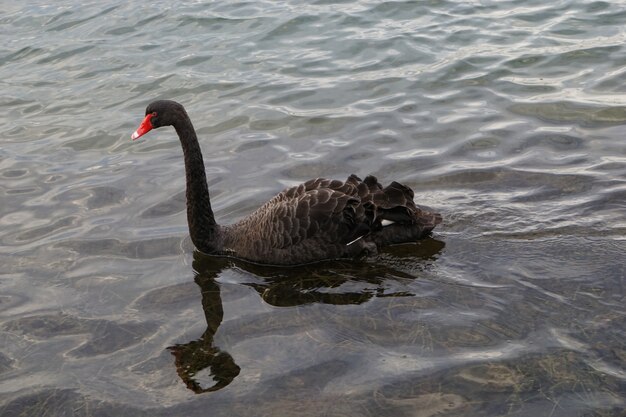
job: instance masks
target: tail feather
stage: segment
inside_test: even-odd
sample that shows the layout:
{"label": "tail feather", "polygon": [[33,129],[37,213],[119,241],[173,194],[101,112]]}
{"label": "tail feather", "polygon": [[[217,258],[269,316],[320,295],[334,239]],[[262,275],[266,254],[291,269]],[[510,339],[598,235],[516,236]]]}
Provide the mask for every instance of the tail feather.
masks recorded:
{"label": "tail feather", "polygon": [[379,247],[390,244],[416,241],[428,235],[442,220],[441,215],[418,207],[413,200],[414,194],[413,189],[394,181],[384,188],[374,176],[367,176],[364,181],[355,175],[351,175],[345,183],[356,187],[356,192],[361,201],[357,215],[359,223],[345,241],[352,243],[356,239],[364,237],[375,242]]}

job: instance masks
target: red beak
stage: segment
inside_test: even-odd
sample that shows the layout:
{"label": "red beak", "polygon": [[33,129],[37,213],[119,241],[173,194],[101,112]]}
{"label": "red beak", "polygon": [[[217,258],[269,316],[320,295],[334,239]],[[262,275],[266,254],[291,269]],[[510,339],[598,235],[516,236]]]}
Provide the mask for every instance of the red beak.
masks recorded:
{"label": "red beak", "polygon": [[153,115],[151,112],[150,114],[146,115],[146,116],[137,129],[131,136],[131,140],[135,140],[142,136],[148,132],[153,129],[152,122],[151,124],[151,119]]}

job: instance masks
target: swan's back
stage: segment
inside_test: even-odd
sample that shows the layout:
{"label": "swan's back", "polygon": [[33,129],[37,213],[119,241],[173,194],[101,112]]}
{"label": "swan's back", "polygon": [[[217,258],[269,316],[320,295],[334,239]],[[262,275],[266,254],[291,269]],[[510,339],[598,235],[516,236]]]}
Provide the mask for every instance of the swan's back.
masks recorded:
{"label": "swan's back", "polygon": [[297,186],[282,191],[242,221],[223,230],[223,245],[224,251],[255,262],[274,264],[298,264],[337,258],[354,257],[366,254],[375,254],[380,247],[389,244],[415,241],[427,235],[441,220],[440,214],[427,212],[417,207],[413,200],[413,190],[394,181],[384,189],[374,176],[367,176],[364,181],[352,174],[345,182],[320,178],[311,180]]}

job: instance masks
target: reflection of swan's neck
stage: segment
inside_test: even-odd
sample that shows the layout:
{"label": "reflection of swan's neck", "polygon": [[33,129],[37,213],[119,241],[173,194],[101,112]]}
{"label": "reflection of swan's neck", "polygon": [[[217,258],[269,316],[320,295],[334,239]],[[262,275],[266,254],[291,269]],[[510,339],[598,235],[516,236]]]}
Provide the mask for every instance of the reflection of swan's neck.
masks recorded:
{"label": "reflection of swan's neck", "polygon": [[[219,284],[214,280],[221,268],[205,273],[199,272],[195,280],[200,288],[202,295],[202,303],[207,323],[207,328],[201,338],[187,343],[173,346],[168,348],[174,356],[178,375],[189,389],[196,393],[216,391],[228,386],[240,372],[240,368],[229,354],[214,346],[214,336],[223,318],[223,310]],[[197,372],[207,369],[215,382],[213,386],[203,386],[196,378]]]}

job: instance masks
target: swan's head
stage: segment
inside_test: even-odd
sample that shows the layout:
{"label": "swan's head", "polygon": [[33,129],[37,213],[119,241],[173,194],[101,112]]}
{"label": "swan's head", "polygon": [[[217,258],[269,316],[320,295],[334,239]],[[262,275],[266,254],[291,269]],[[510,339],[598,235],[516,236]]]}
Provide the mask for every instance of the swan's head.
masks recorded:
{"label": "swan's head", "polygon": [[132,140],[135,140],[152,130],[164,126],[174,125],[179,119],[188,117],[184,108],[182,105],[174,101],[168,100],[160,100],[150,103],[146,109],[145,117],[138,128],[131,136]]}

